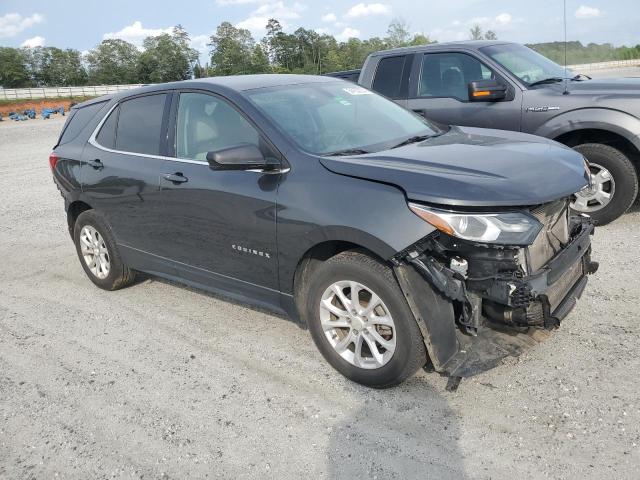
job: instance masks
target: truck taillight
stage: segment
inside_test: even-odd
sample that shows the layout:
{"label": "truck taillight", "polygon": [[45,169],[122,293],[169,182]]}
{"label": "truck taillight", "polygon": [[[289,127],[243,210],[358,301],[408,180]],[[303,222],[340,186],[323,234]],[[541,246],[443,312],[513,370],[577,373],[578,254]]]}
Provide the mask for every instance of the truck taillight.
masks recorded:
{"label": "truck taillight", "polygon": [[50,167],[52,171],[54,170],[57,162],[59,158],[56,154],[55,152],[52,152],[49,157],[49,161]]}

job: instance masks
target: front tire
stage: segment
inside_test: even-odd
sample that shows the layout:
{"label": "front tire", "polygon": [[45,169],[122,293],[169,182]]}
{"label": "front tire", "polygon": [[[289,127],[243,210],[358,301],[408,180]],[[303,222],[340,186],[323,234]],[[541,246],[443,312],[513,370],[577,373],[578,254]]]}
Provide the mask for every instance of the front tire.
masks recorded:
{"label": "front tire", "polygon": [[638,191],[638,174],[632,162],[620,151],[608,145],[591,143],[576,146],[574,149],[584,155],[591,167],[591,187],[575,194],[571,204],[572,209],[578,212],[589,214],[596,224],[603,225],[611,222],[626,212],[635,201]]}
{"label": "front tire", "polygon": [[124,264],[118,251],[115,239],[108,225],[103,218],[92,210],[88,210],[81,213],[76,220],[74,227],[74,241],[80,262],[89,279],[98,287],[110,291],[119,289],[129,285],[133,282],[136,273]]}
{"label": "front tire", "polygon": [[369,256],[359,252],[350,251],[341,253],[319,265],[312,274],[307,287],[301,298],[305,303],[303,311],[314,342],[328,363],[350,380],[373,388],[385,388],[395,386],[411,376],[427,362],[427,355],[421,332],[390,268]]}

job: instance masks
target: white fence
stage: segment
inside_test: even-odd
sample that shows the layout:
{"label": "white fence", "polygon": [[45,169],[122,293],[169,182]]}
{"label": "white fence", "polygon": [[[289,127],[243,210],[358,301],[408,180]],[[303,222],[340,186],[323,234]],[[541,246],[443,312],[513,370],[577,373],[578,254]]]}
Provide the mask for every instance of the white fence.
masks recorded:
{"label": "white fence", "polygon": [[131,84],[129,85],[114,85],[92,86],[62,87],[26,88],[16,89],[0,89],[0,100],[46,99],[50,98],[73,97],[98,96],[136,88],[144,85],[141,84]]}
{"label": "white fence", "polygon": [[569,65],[568,68],[572,70],[584,71],[606,69],[624,68],[640,66],[640,59],[636,59],[632,60],[613,61],[593,63],[585,64],[573,65]]}

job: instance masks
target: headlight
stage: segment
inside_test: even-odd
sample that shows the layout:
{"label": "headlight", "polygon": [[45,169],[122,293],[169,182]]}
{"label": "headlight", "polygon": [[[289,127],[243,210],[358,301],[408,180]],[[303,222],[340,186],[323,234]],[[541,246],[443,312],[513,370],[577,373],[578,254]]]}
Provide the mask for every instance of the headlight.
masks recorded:
{"label": "headlight", "polygon": [[439,230],[450,235],[466,240],[478,242],[511,245],[531,245],[542,228],[541,223],[528,214],[516,212],[494,213],[473,213],[453,212],[425,206],[409,202],[409,207],[415,214],[432,225]]}

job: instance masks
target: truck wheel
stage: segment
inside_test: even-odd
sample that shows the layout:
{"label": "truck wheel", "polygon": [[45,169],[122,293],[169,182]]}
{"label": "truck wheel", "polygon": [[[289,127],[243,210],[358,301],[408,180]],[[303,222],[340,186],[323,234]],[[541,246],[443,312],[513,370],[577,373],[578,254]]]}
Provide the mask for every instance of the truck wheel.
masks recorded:
{"label": "truck wheel", "polygon": [[80,214],[76,220],[74,227],[74,242],[76,246],[76,250],[82,266],[89,279],[97,286],[106,290],[116,290],[129,285],[133,282],[136,273],[127,267],[123,262],[117,249],[114,237],[107,223],[97,214],[92,210],[87,210]]}
{"label": "truck wheel", "polygon": [[591,176],[591,186],[573,196],[571,207],[576,211],[590,215],[596,224],[603,225],[611,222],[621,216],[633,204],[638,192],[638,175],[634,166],[625,154],[612,147],[604,144],[589,143],[576,146],[574,149],[584,155],[590,164]]}
{"label": "truck wheel", "polygon": [[369,256],[355,251],[348,251],[337,255],[321,264],[313,273],[302,297],[305,303],[303,311],[314,342],[328,363],[350,380],[370,387],[385,388],[397,385],[412,375],[426,363],[427,357],[425,346],[419,328],[390,268]]}

